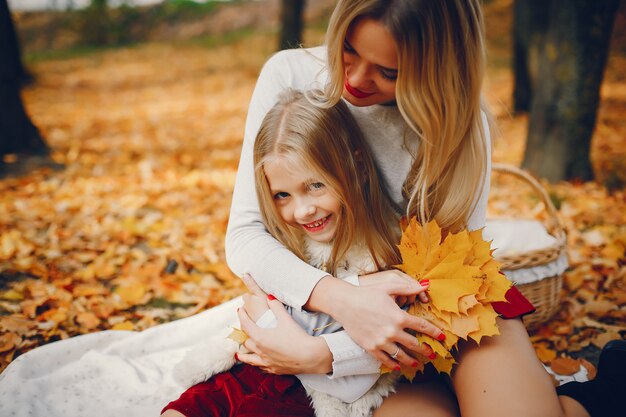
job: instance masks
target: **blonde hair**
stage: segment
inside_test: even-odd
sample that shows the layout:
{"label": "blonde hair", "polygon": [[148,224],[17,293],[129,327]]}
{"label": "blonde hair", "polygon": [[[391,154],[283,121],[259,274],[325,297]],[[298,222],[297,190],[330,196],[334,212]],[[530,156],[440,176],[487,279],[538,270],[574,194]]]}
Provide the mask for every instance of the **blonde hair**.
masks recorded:
{"label": "blonde hair", "polygon": [[416,216],[422,221],[436,220],[444,228],[453,232],[464,228],[482,190],[486,173],[488,153],[486,135],[483,126],[481,110],[488,114],[481,100],[481,91],[485,65],[484,30],[479,0],[340,0],[331,18],[327,33],[328,63],[330,81],[324,92],[328,105],[338,102],[343,92],[345,72],[343,57],[343,44],[352,24],[359,18],[372,18],[383,24],[395,39],[398,53],[398,76],[396,84],[396,101],[403,118],[420,140],[419,148],[403,187],[403,194],[408,200],[407,215]]}
{"label": "blonde hair", "polygon": [[341,208],[327,272],[334,274],[340,261],[355,242],[364,242],[379,269],[396,264],[399,259],[397,250],[398,232],[390,219],[396,218],[379,182],[375,166],[360,130],[347,107],[342,101],[331,107],[322,107],[313,98],[295,90],[287,90],[280,95],[277,104],[265,115],[254,144],[254,164],[257,195],[263,220],[269,232],[278,240],[303,260],[307,261],[304,252],[304,232],[285,223],[278,212],[264,172],[264,163],[278,156],[287,158],[291,166],[303,166],[319,174],[321,180],[340,201]]}

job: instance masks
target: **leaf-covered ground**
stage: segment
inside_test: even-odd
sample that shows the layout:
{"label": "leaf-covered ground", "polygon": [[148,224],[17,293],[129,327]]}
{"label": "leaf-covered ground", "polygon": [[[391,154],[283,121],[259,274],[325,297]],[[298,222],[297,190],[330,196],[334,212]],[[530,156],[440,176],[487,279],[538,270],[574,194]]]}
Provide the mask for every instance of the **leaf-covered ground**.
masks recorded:
{"label": "leaf-covered ground", "polygon": [[[201,311],[242,293],[243,285],[225,266],[223,240],[242,138],[246,109],[260,66],[276,45],[273,35],[256,34],[211,47],[191,42],[142,44],[131,48],[103,51],[68,59],[50,59],[32,64],[38,83],[23,93],[29,112],[53,150],[54,160],[65,165],[63,170],[42,169],[20,177],[0,179],[0,370],[5,368],[16,356],[43,344],[75,335],[108,329],[140,330]],[[623,185],[611,194],[601,185],[560,183],[546,186],[560,209],[560,218],[568,232],[571,268],[564,275],[561,309],[554,319],[534,332],[533,339],[541,360],[548,361],[559,355],[592,359],[607,341],[626,336],[626,196]],[[505,64],[509,46],[503,40],[510,24],[510,1],[493,1],[486,12],[493,57],[486,92],[502,129],[494,153],[494,160],[518,164],[522,160],[526,117],[510,115],[511,73]],[[626,168],[624,113],[626,109],[626,58],[618,50],[610,58],[592,156],[599,180],[624,179]],[[543,218],[542,203],[519,182],[505,178],[495,183],[490,206],[493,215]],[[307,33],[309,44],[316,44],[323,35],[318,31]]]}

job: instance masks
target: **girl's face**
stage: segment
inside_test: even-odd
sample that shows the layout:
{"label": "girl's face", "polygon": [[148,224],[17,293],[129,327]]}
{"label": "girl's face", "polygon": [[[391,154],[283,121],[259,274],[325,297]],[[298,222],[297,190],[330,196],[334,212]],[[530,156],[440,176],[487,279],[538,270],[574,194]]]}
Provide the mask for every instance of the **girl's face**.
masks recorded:
{"label": "girl's face", "polygon": [[302,167],[294,167],[294,164],[282,156],[276,156],[264,164],[264,171],[274,203],[280,216],[284,222],[293,227],[299,228],[305,231],[309,237],[315,241],[326,243],[332,240],[336,232],[341,210],[340,202],[333,192],[323,183],[317,173]]}
{"label": "girl's face", "polygon": [[344,50],[343,57],[345,70],[344,89],[343,96],[347,101],[356,106],[368,106],[376,104],[386,104],[395,102],[395,89],[398,72],[397,49],[395,41],[388,30],[381,23],[371,18],[363,18],[357,20],[352,24],[344,42]]}

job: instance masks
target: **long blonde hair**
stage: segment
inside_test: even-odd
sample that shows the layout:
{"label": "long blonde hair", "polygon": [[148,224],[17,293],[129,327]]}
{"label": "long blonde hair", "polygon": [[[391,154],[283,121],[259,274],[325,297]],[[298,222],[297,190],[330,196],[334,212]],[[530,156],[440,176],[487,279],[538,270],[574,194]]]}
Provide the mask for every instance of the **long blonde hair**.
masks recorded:
{"label": "long blonde hair", "polygon": [[379,269],[396,264],[399,260],[397,248],[398,233],[391,219],[396,218],[379,182],[375,166],[361,132],[346,105],[341,101],[330,107],[321,107],[312,96],[306,97],[303,93],[290,89],[282,93],[274,107],[267,113],[261,125],[254,144],[254,164],[257,195],[263,220],[269,232],[303,260],[307,261],[304,251],[304,233],[301,229],[290,226],[284,222],[278,212],[264,172],[264,163],[278,156],[288,159],[291,166],[303,166],[319,174],[322,182],[334,193],[340,202],[341,210],[331,252],[328,272],[334,274],[340,261],[355,242],[364,242]]}
{"label": "long blonde hair", "polygon": [[403,194],[408,201],[407,214],[423,221],[434,219],[445,229],[455,231],[466,227],[467,221],[476,204],[486,175],[488,151],[481,110],[489,116],[481,99],[481,91],[485,68],[484,28],[479,0],[340,0],[331,18],[327,33],[328,63],[330,81],[324,92],[328,106],[340,100],[343,90],[345,71],[343,57],[343,44],[351,25],[359,18],[372,18],[384,25],[394,38],[398,53],[398,76],[396,86],[396,101],[403,118],[420,140],[419,149],[403,186]]}

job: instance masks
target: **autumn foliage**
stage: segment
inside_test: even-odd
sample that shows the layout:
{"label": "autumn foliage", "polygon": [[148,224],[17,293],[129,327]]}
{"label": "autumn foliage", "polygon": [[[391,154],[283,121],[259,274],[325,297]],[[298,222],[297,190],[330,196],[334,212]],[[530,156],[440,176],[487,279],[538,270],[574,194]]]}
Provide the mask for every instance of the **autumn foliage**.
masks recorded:
{"label": "autumn foliage", "polygon": [[[248,104],[258,72],[277,42],[271,34],[256,34],[221,45],[196,43],[156,43],[28,63],[38,83],[23,92],[27,109],[51,146],[53,159],[67,167],[59,172],[40,170],[18,178],[0,178],[0,369],[30,349],[71,336],[109,329],[141,330],[204,310],[242,293],[245,287],[225,266],[223,241]],[[556,363],[559,370],[570,372],[573,367],[568,357],[592,362],[607,340],[626,337],[626,200],[623,185],[626,167],[624,114],[626,110],[626,56],[623,36],[609,59],[591,157],[599,179],[615,178],[612,193],[599,183],[544,184],[558,207],[560,219],[567,231],[571,269],[565,272],[559,312],[530,335],[539,358],[545,363]],[[508,65],[510,18],[510,0],[496,0],[485,4],[490,63],[486,94],[502,134],[494,136],[494,160],[519,165],[524,153],[526,116],[510,114],[511,72]],[[541,204],[519,184],[494,176],[489,204],[490,216],[542,218]],[[304,34],[310,45],[321,43],[324,34],[320,31]]]}
{"label": "autumn foliage", "polygon": [[[431,362],[438,371],[450,374],[454,361],[453,352],[460,338],[466,340],[471,339],[480,344],[482,337],[499,335],[496,323],[497,314],[492,307],[491,302],[505,301],[505,293],[512,285],[500,271],[498,262],[493,259],[490,244],[482,239],[482,230],[470,232],[465,230],[443,236],[442,230],[434,220],[422,226],[414,217],[404,229],[399,247],[403,263],[396,266],[419,281],[426,280],[430,282],[428,293],[429,303],[416,302],[408,309],[409,313],[427,320],[439,327],[447,338],[442,342],[422,333],[416,336],[420,342],[429,345],[438,356]],[[416,370],[403,369],[403,373],[411,379],[414,375]]]}

